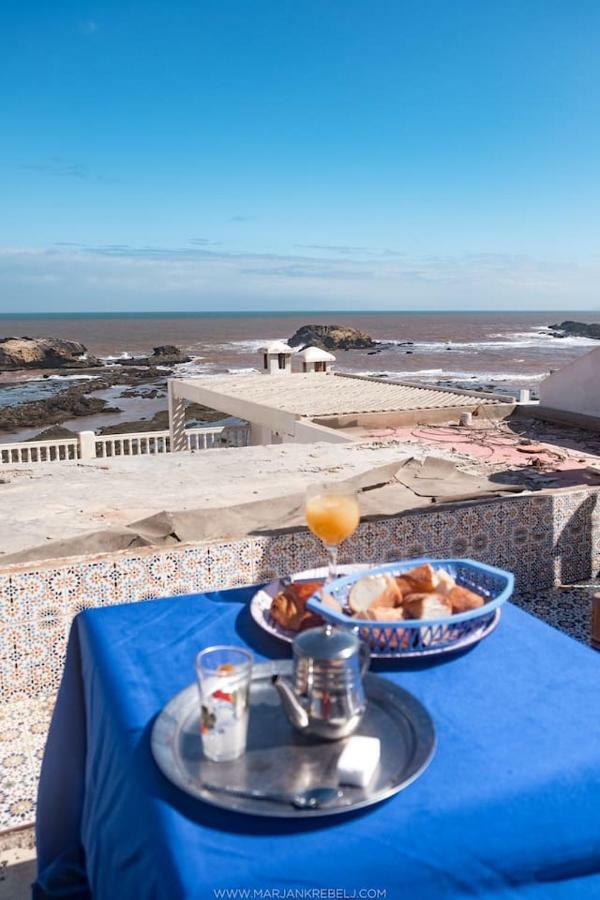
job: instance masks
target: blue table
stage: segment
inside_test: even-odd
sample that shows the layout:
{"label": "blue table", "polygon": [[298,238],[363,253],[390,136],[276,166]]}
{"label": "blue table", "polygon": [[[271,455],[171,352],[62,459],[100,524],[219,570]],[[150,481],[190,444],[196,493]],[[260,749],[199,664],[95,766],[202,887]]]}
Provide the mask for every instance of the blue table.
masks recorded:
{"label": "blue table", "polygon": [[431,711],[440,741],[433,762],[423,776],[399,795],[369,810],[337,818],[299,822],[246,817],[213,808],[182,794],[163,777],[152,760],[149,740],[153,720],[170,697],[193,680],[193,656],[200,647],[223,642],[248,644],[259,658],[287,655],[287,648],[255,627],[246,608],[252,589],[146,602],[88,611],[77,617],[72,629],[64,675],[46,749],[40,786],[37,831],[40,870],[33,897],[93,897],[97,900],[170,900],[219,897],[219,889],[246,889],[249,897],[378,897],[435,900],[448,897],[531,898],[600,898],[600,656],[509,604],[496,631],[478,647],[440,663],[377,664],[373,667],[414,693]]}

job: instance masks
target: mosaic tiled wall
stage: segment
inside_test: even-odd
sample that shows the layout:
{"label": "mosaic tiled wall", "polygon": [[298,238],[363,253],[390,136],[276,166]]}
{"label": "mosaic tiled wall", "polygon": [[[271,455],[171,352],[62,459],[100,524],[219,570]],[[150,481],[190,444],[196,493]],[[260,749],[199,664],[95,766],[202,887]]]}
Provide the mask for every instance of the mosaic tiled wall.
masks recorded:
{"label": "mosaic tiled wall", "polygon": [[[92,558],[82,558],[0,568],[0,703],[55,693],[62,671],[67,636],[73,617],[85,608],[250,584],[326,562],[319,542],[306,532],[157,550],[151,549]],[[600,514],[597,491],[583,489],[552,494],[519,496],[482,503],[457,505],[364,523],[344,547],[342,561],[380,562],[421,555],[470,556],[514,571],[520,590],[534,590],[590,577],[600,562]]]}

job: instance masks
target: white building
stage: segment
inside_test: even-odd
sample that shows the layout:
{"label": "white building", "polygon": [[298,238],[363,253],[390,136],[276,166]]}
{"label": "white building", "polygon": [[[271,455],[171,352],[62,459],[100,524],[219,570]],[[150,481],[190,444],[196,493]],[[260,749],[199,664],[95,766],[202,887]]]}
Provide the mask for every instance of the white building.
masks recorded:
{"label": "white building", "polygon": [[276,375],[289,375],[292,371],[292,356],[296,351],[283,341],[275,341],[261,349],[262,359],[262,368],[263,374]]}
{"label": "white building", "polygon": [[302,371],[305,373],[328,373],[331,369],[332,363],[335,362],[336,357],[332,354],[320,348],[314,346],[310,346],[301,351],[298,355],[302,360]]}
{"label": "white building", "polygon": [[573,361],[550,375],[539,385],[540,406],[568,416],[577,415],[600,417],[600,348],[591,351]]}

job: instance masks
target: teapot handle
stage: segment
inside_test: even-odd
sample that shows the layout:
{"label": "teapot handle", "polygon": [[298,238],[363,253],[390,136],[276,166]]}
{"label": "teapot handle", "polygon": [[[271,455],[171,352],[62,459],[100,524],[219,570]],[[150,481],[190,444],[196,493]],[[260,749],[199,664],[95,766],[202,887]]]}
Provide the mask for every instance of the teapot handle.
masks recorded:
{"label": "teapot handle", "polygon": [[363,641],[361,641],[359,647],[359,651],[361,670],[361,677],[364,677],[369,668],[371,655],[368,645]]}

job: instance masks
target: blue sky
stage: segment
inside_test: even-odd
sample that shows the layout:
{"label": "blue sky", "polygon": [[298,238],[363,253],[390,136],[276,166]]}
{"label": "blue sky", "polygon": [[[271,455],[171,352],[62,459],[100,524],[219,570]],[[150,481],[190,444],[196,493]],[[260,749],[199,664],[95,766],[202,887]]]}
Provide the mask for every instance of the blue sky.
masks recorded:
{"label": "blue sky", "polygon": [[0,152],[0,311],[288,308],[475,309],[600,309],[600,4],[595,0],[196,0],[94,2],[3,0],[0,13],[1,148]]}

